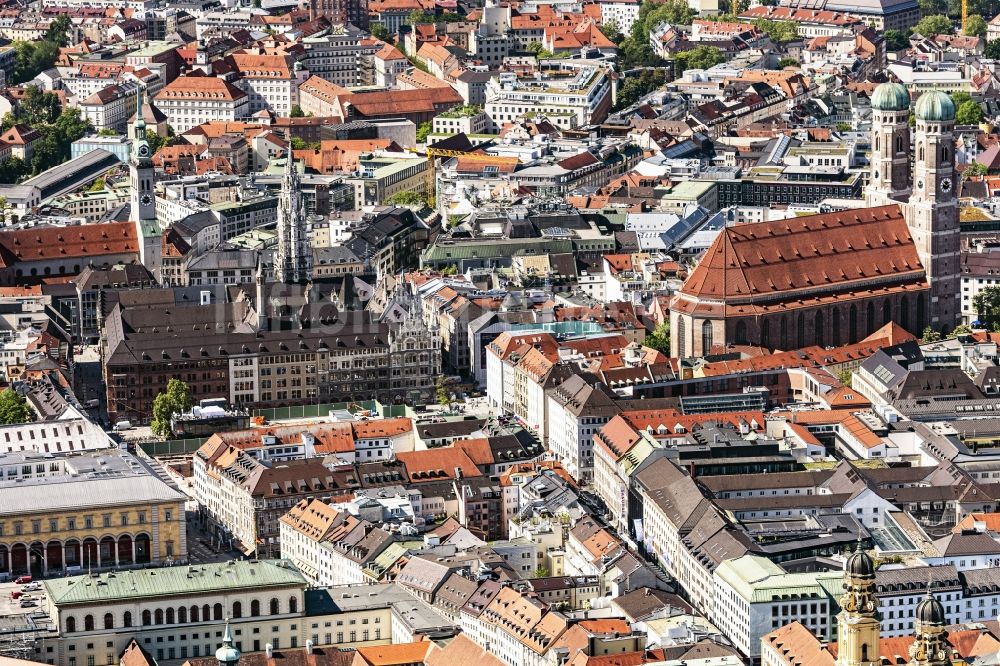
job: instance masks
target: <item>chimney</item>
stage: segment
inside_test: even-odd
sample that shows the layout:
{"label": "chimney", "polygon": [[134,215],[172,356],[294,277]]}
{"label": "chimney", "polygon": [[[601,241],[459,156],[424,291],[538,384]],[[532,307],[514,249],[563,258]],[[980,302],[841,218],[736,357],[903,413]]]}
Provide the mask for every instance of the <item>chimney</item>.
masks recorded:
{"label": "chimney", "polygon": [[267,643],[265,647],[265,649],[266,655],[268,659],[272,659],[273,657],[273,646],[271,643]]}
{"label": "chimney", "polygon": [[313,654],[313,642],[311,639],[306,641],[305,650],[307,655],[309,655]]}

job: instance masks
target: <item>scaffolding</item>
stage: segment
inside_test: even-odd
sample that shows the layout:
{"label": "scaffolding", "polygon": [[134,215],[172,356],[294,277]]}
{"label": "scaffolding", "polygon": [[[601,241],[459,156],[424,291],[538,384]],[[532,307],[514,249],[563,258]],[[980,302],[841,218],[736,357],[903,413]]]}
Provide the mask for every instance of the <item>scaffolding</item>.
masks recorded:
{"label": "scaffolding", "polygon": [[33,618],[27,615],[11,615],[0,618],[0,657],[32,661],[36,661],[36,650],[40,644],[41,634],[48,630],[40,627]]}

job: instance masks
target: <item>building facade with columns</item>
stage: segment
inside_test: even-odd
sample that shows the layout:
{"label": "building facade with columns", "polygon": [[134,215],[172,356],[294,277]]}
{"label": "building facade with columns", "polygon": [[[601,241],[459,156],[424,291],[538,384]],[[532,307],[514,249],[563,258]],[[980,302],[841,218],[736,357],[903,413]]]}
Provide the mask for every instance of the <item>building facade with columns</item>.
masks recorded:
{"label": "building facade with columns", "polygon": [[783,220],[728,227],[721,232],[671,302],[671,356],[699,357],[721,352],[733,344],[788,350],[815,345],[823,347],[857,343],[890,321],[919,336],[927,325],[943,333],[959,324],[960,312],[958,203],[954,164],[954,104],[946,94],[934,91],[923,94],[914,105],[916,120],[913,169],[908,165],[911,151],[908,122],[911,96],[903,85],[885,82],[873,92],[871,186],[867,193],[868,207]]}
{"label": "building facade with columns", "polygon": [[29,574],[36,576],[186,562],[185,494],[161,480],[144,461],[124,451],[110,449],[81,455],[42,455],[19,452],[0,454],[0,469],[6,473],[0,483],[0,579]]}

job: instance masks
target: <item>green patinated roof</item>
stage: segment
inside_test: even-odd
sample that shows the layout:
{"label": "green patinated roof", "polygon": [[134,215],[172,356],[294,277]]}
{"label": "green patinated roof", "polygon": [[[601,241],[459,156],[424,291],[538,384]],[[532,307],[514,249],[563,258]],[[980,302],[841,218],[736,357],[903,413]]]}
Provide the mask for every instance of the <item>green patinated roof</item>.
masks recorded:
{"label": "green patinated roof", "polygon": [[382,552],[374,561],[372,568],[379,572],[384,571],[390,567],[410,550],[415,550],[423,547],[423,541],[406,541],[393,543]]}
{"label": "green patinated roof", "polygon": [[834,579],[838,581],[843,577],[840,572],[787,573],[778,565],[765,558],[752,555],[746,555],[739,558],[728,560],[719,565],[715,572],[718,576],[732,587],[737,594],[751,603],[771,602],[774,598],[790,597],[807,598],[813,596],[823,597],[828,595],[828,585],[824,585],[827,579]]}
{"label": "green patinated roof", "polygon": [[293,565],[284,560],[254,561],[239,560],[235,562],[136,570],[90,576],[86,575],[43,581],[49,599],[56,605],[102,603],[118,600],[178,595],[188,595],[243,588],[257,588],[308,584],[305,579]]}

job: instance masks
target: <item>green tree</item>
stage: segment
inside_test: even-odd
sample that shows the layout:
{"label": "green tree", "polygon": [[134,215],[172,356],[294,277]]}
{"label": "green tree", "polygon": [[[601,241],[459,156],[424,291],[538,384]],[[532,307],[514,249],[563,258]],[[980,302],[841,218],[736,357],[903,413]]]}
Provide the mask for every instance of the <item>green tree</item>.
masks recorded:
{"label": "green tree", "polygon": [[668,321],[665,321],[655,328],[653,332],[647,335],[643,341],[643,346],[659,351],[662,353],[669,355],[670,351],[670,330]]}
{"label": "green tree", "polygon": [[921,341],[924,343],[929,343],[936,342],[941,340],[941,336],[939,332],[938,332],[930,326],[927,326],[924,330],[921,337]]}
{"label": "green tree", "polygon": [[426,23],[433,23],[435,20],[435,16],[422,10],[415,9],[408,14],[405,24],[411,26]]}
{"label": "green tree", "polygon": [[944,14],[948,12],[949,8],[948,0],[918,0],[918,4],[921,16],[927,16]]}
{"label": "green tree", "polygon": [[973,308],[977,315],[979,321],[983,327],[991,331],[1000,332],[1000,287],[994,286],[982,288],[973,298]]}
{"label": "green tree", "polygon": [[961,335],[967,335],[972,333],[972,329],[969,325],[961,324],[954,329],[949,333],[948,338],[955,338]]}
{"label": "green tree", "polygon": [[59,116],[61,112],[61,106],[58,96],[53,93],[45,92],[37,86],[31,85],[25,87],[25,92],[18,111],[18,121],[27,124],[32,127],[37,128],[42,125],[54,122]]}
{"label": "green tree", "polygon": [[99,177],[94,181],[88,189],[88,191],[93,192],[97,192],[102,190],[106,188],[106,179],[103,177]]}
{"label": "green tree", "polygon": [[179,379],[171,378],[165,390],[161,392],[155,397],[153,405],[153,419],[151,425],[152,432],[161,437],[168,437],[171,433],[170,420],[173,415],[185,412],[193,406],[194,402],[190,388],[187,383]]}
{"label": "green tree", "polygon": [[847,122],[838,122],[836,125],[836,130],[841,133],[848,132],[852,130],[851,124]]}
{"label": "green tree", "polygon": [[995,60],[1000,58],[1000,40],[993,40],[987,42],[984,48],[984,57]]}
{"label": "green tree", "polygon": [[103,128],[97,132],[98,136],[118,136],[119,132],[113,129],[109,128]]}
{"label": "green tree", "polygon": [[450,398],[447,390],[443,382],[443,378],[439,376],[436,381],[435,386],[435,393],[438,404],[447,407],[450,403]]}
{"label": "green tree", "polygon": [[57,44],[59,46],[66,46],[69,41],[69,31],[72,26],[71,21],[68,15],[63,14],[57,16],[50,24],[42,40]]}
{"label": "green tree", "polygon": [[779,70],[783,69],[787,67],[797,67],[801,64],[797,59],[790,57],[783,57],[778,61],[777,66]]}
{"label": "green tree", "polygon": [[12,156],[0,163],[0,182],[9,184],[18,182],[30,172],[28,166],[20,157]]}
{"label": "green tree", "polygon": [[971,177],[984,176],[988,174],[988,168],[983,163],[975,162],[967,166],[967,167],[963,173],[963,177]]}
{"label": "green tree", "polygon": [[983,112],[979,103],[972,100],[968,100],[957,107],[956,114],[956,123],[960,125],[977,125],[983,120]]}
{"label": "green tree", "polygon": [[25,398],[10,387],[0,392],[0,424],[8,425],[13,424],[25,423],[33,420],[33,413]]}
{"label": "green tree", "polygon": [[956,109],[966,102],[971,101],[971,96],[969,93],[962,91],[956,91],[951,94],[951,98],[954,105]]}
{"label": "green tree", "polygon": [[423,206],[426,205],[426,199],[421,195],[412,191],[400,191],[390,196],[386,201],[387,203],[400,206],[411,207]]}
{"label": "green tree", "polygon": [[837,373],[837,378],[844,387],[850,388],[852,384],[853,376],[852,370],[844,369]]}
{"label": "green tree", "polygon": [[546,578],[550,576],[550,571],[546,566],[541,565],[536,568],[533,575],[533,578]]}
{"label": "green tree", "polygon": [[969,16],[963,29],[963,35],[985,38],[987,31],[987,23],[981,15],[975,14]]}
{"label": "green tree", "polygon": [[32,79],[41,72],[51,68],[57,60],[59,53],[59,45],[55,42],[42,40],[37,42],[28,42],[20,41],[14,42],[15,54],[15,65],[12,83],[21,83]]}
{"label": "green tree", "polygon": [[624,34],[623,34],[617,21],[613,19],[602,25],[601,31],[608,39],[616,44],[620,44],[625,38]]}
{"label": "green tree", "polygon": [[167,140],[166,138],[161,136],[151,129],[146,128],[146,140],[149,145],[152,154],[156,153],[166,144]]}
{"label": "green tree", "polygon": [[712,46],[701,44],[690,50],[678,52],[674,54],[675,75],[679,76],[685,71],[693,69],[707,69],[719,63],[725,62],[725,56],[719,48]]}
{"label": "green tree", "polygon": [[305,116],[305,115],[300,105],[295,104],[290,111],[289,117],[294,118],[300,118]]}
{"label": "green tree", "polygon": [[644,97],[666,83],[664,71],[660,69],[651,70],[646,68],[637,76],[631,76],[625,77],[618,90],[615,109],[622,109],[627,108],[635,104]]}
{"label": "green tree", "polygon": [[425,143],[433,128],[431,121],[425,121],[418,126],[416,130],[416,143]]}
{"label": "green tree", "polygon": [[305,140],[300,137],[295,136],[291,138],[290,142],[293,150],[306,150],[306,144]]}
{"label": "green tree", "polygon": [[6,210],[8,205],[8,201],[6,197],[0,196],[0,224],[5,224],[6,220]]}
{"label": "green tree", "polygon": [[946,16],[940,14],[924,16],[918,23],[915,28],[915,32],[925,37],[932,38],[940,34],[951,34],[955,31],[951,20]]}
{"label": "green tree", "polygon": [[390,40],[390,32],[380,23],[373,23],[370,27],[370,33],[376,38],[384,42]]}
{"label": "green tree", "polygon": [[798,37],[798,23],[786,21],[777,21],[765,19],[756,19],[753,23],[756,27],[766,34],[774,43],[784,43],[796,40]]}
{"label": "green tree", "polygon": [[909,47],[909,39],[906,33],[897,29],[889,29],[884,33],[886,50],[891,51],[898,51]]}

